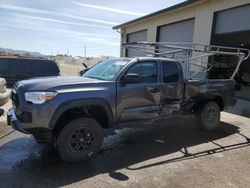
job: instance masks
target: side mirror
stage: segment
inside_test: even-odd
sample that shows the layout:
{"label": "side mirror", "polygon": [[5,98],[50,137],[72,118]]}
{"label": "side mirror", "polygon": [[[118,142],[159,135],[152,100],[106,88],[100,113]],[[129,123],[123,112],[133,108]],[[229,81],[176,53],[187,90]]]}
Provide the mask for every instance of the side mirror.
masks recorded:
{"label": "side mirror", "polygon": [[140,78],[138,74],[129,73],[129,74],[124,75],[121,80],[122,83],[136,83],[140,81]]}

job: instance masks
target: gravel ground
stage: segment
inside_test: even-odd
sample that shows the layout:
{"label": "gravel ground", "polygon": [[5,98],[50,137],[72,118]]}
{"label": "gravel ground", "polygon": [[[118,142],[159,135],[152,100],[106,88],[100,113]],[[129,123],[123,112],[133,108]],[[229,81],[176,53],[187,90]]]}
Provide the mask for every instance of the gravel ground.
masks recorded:
{"label": "gravel ground", "polygon": [[[38,145],[31,136],[20,133],[16,131],[0,139],[0,187],[92,187],[186,187],[249,187],[250,183],[250,151],[249,144],[250,130],[249,107],[250,103],[240,101],[234,109],[239,115],[223,112],[219,129],[211,132],[202,132],[196,129],[192,118],[177,120],[164,120],[160,122],[154,122],[143,125],[137,124],[123,127],[115,131],[115,133],[106,137],[102,151],[96,158],[86,162],[78,164],[69,164],[62,161],[59,157],[57,153],[52,147],[44,145]],[[2,127],[6,122],[2,116],[0,120]],[[244,112],[245,117],[241,116],[240,109]]]}

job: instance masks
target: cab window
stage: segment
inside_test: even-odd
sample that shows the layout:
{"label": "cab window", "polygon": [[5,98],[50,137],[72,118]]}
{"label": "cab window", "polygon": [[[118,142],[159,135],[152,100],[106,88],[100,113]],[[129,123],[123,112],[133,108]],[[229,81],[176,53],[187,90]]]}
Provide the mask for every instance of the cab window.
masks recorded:
{"label": "cab window", "polygon": [[140,81],[137,83],[156,83],[157,81],[157,67],[156,62],[141,62],[133,65],[128,69],[127,74],[138,74],[140,78]]}

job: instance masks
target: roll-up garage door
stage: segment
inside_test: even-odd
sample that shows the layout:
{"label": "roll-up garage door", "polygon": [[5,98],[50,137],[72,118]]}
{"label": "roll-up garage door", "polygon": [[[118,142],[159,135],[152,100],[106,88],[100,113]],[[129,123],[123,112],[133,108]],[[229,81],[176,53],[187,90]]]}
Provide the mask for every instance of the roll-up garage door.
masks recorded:
{"label": "roll-up garage door", "polygon": [[[143,30],[143,31],[134,32],[134,33],[127,34],[127,43],[134,42],[143,41],[147,41],[147,30]],[[126,57],[138,57],[145,56],[145,54],[144,53],[131,50],[127,50],[126,53]]]}
{"label": "roll-up garage door", "polygon": [[250,30],[250,5],[246,5],[248,6],[243,6],[227,10],[216,13],[215,19],[216,17],[215,28],[215,34],[219,34],[226,33],[235,32],[239,31]]}
{"label": "roll-up garage door", "polygon": [[[215,45],[227,46],[238,47],[242,47],[250,49],[250,4],[222,11],[220,11],[215,13],[214,18],[214,23],[212,36],[211,43]],[[225,56],[220,56],[216,57],[215,62],[211,63],[213,66],[210,72],[210,78],[228,78],[230,74],[231,76],[236,66],[237,61],[233,59],[238,58],[234,56],[231,57],[224,55]],[[238,72],[235,78],[237,84],[242,84],[241,91],[236,93],[239,96],[249,96],[250,86],[249,88],[250,82],[250,59],[249,59],[242,63]]]}
{"label": "roll-up garage door", "polygon": [[193,42],[194,23],[194,19],[190,19],[188,20],[182,21],[166,25],[158,27],[158,42]]}
{"label": "roll-up garage door", "polygon": [[[177,22],[170,24],[158,27],[158,31],[157,40],[159,42],[173,42],[188,43],[192,43],[193,41],[194,23],[194,19],[189,19],[183,21]],[[186,56],[186,54],[182,53],[175,54],[175,55],[180,57],[181,58],[185,58]],[[186,68],[185,64],[182,64],[183,73],[185,76],[186,72]],[[165,49],[158,48],[157,51],[160,52],[164,51]]]}

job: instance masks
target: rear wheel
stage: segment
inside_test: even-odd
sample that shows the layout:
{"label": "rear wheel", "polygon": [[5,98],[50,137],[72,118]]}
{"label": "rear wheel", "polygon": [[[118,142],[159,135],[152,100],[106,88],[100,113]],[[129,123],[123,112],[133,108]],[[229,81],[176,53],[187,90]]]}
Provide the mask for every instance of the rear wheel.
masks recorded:
{"label": "rear wheel", "polygon": [[217,103],[215,102],[209,102],[207,103],[206,103],[197,108],[196,113],[196,119],[197,125],[201,128],[205,130],[212,130],[218,127],[218,126],[220,119],[220,109]]}
{"label": "rear wheel", "polygon": [[85,160],[98,153],[103,143],[103,135],[101,126],[93,119],[87,118],[79,118],[72,121],[65,126],[62,130],[57,140],[57,144],[58,150],[62,159],[69,162],[80,162]]}

